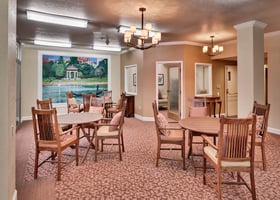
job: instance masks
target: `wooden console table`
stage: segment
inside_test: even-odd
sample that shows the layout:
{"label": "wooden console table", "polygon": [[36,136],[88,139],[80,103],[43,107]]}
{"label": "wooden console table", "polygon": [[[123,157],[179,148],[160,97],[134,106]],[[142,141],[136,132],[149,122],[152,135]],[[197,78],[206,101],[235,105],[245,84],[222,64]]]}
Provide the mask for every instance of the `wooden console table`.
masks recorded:
{"label": "wooden console table", "polygon": [[125,117],[134,117],[134,96],[132,95],[126,95],[127,103],[126,111],[125,113]]}
{"label": "wooden console table", "polygon": [[216,104],[219,104],[219,117],[220,117],[222,102],[220,98],[220,96],[210,95],[206,95],[204,96],[195,96],[195,98],[200,99],[206,99],[206,103],[208,107],[209,111],[209,116],[211,116],[213,111],[214,118],[215,116],[216,118]]}

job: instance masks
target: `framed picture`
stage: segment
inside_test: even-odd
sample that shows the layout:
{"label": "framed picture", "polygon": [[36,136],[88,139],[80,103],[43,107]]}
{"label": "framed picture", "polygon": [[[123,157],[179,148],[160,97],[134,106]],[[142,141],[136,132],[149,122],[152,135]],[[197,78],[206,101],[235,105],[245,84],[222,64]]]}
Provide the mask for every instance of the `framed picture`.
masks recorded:
{"label": "framed picture", "polygon": [[164,85],[164,74],[158,74],[158,85]]}
{"label": "framed picture", "polygon": [[136,73],[133,73],[133,86],[136,86]]}

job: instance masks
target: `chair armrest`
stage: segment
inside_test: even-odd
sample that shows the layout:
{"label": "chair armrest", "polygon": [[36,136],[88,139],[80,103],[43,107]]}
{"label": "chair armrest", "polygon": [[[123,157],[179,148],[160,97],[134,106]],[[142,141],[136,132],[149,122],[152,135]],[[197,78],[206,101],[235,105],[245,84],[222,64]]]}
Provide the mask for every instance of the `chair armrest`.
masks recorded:
{"label": "chair armrest", "polygon": [[80,126],[75,126],[71,128],[66,130],[67,131],[63,131],[60,135],[65,135],[72,132],[72,131],[76,130],[80,128]]}
{"label": "chair armrest", "polygon": [[201,135],[201,136],[203,140],[203,146],[205,146],[209,145],[215,149],[218,150],[218,147],[215,145],[214,144],[209,137],[205,135]]}

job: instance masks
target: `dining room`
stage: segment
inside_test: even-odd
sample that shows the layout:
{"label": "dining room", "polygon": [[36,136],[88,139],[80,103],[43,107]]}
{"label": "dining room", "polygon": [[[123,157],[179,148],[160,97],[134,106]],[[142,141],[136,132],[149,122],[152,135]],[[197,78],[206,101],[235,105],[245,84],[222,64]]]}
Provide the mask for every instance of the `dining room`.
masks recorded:
{"label": "dining room", "polygon": [[[276,137],[280,134],[279,119],[279,94],[277,86],[279,82],[279,29],[277,21],[279,2],[273,1],[268,2],[260,1],[253,5],[248,1],[231,1],[226,3],[218,1],[209,1],[205,6],[201,1],[191,5],[187,2],[165,2],[155,1],[133,6],[125,0],[120,1],[113,6],[109,1],[99,2],[91,1],[89,5],[83,8],[87,4],[72,1],[67,11],[63,2],[38,1],[31,3],[24,1],[5,0],[0,2],[2,28],[0,32],[1,37],[0,46],[1,52],[0,57],[3,62],[3,67],[1,75],[1,93],[4,97],[1,104],[2,117],[1,126],[4,134],[1,135],[1,156],[3,160],[0,171],[3,185],[0,196],[4,199],[14,199],[21,198],[17,194],[17,182],[28,191],[28,185],[25,181],[21,182],[16,174],[21,165],[16,165],[16,152],[24,143],[15,139],[20,135],[18,131],[22,128],[30,132],[30,126],[25,126],[32,118],[31,107],[35,106],[36,99],[43,99],[44,75],[42,66],[43,60],[42,55],[54,55],[69,56],[67,63],[73,62],[73,58],[82,58],[66,71],[62,62],[52,63],[48,66],[50,70],[57,69],[53,74],[60,78],[54,79],[49,79],[49,85],[56,84],[54,88],[59,92],[62,88],[58,82],[64,78],[77,79],[93,72],[97,77],[104,73],[108,74],[107,89],[113,91],[112,101],[117,101],[125,88],[125,66],[138,66],[134,77],[129,77],[136,90],[133,95],[134,107],[131,119],[125,118],[136,129],[143,126],[147,128],[151,126],[151,130],[142,129],[138,132],[154,131],[151,104],[158,96],[159,82],[169,80],[166,74],[163,79],[158,79],[157,62],[181,62],[180,82],[176,81],[181,88],[179,101],[181,120],[188,115],[188,98],[196,96],[196,63],[212,65],[211,95],[216,96],[218,93],[221,101],[221,115],[228,113],[227,89],[226,85],[228,80],[233,74],[228,72],[226,66],[236,66],[238,82],[238,95],[235,96],[237,104],[237,116],[247,116],[254,100],[272,104],[268,124],[269,139],[268,151],[272,150],[268,157],[273,168],[268,167],[270,175],[277,171],[276,166],[278,141]],[[131,19],[126,22],[130,25],[138,22],[142,6],[145,6],[145,19],[150,19],[162,34],[160,42],[157,34],[156,42],[148,49],[139,50],[127,45],[132,34],[126,35],[115,29],[124,23],[120,18]],[[28,6],[37,7],[37,11],[51,11],[57,15],[64,14],[79,18],[88,18],[89,26],[85,29],[64,27],[64,25],[50,25],[28,20],[26,11],[32,9]],[[218,22],[215,13],[225,14],[232,13],[230,20],[221,27],[225,27],[214,38],[214,43],[224,47],[222,53],[218,55],[208,55],[203,46],[209,46],[209,36],[218,30],[220,26],[213,26]],[[53,38],[57,33],[59,38],[71,38],[72,48],[63,47],[49,47],[33,44],[36,34]],[[114,35],[120,43],[123,51],[116,52],[93,49],[93,41],[100,41],[108,46],[115,43]],[[67,102],[63,101],[54,105],[60,115],[67,114]],[[185,15],[192,13],[189,6],[205,17],[199,18],[190,18]],[[135,149],[130,147],[122,159],[126,161],[125,155],[131,151],[137,154],[142,147],[135,144]],[[261,192],[265,199],[278,194],[266,193],[257,188],[257,196]],[[103,59],[108,64],[108,68],[103,68],[91,63],[97,63]],[[115,14],[97,23],[95,19],[102,19],[101,13]],[[205,33],[199,37],[199,30],[204,30],[205,22],[202,18],[211,20],[207,24]],[[146,168],[142,170],[158,175],[157,169]],[[96,57],[98,62],[85,62],[84,58]],[[24,150],[20,150],[20,157],[29,162]],[[169,14],[167,18],[162,16],[162,10],[167,8]],[[150,163],[154,157],[150,156],[148,160],[140,160],[144,163]],[[260,172],[258,177],[266,177],[268,172]],[[74,68],[81,60],[83,68]],[[211,12],[205,12],[205,7],[210,8]],[[191,26],[196,24],[200,25],[200,29]],[[110,12],[104,13],[104,5]],[[153,149],[153,143],[146,145]],[[133,194],[139,191],[133,187]],[[127,171],[138,171],[135,169],[127,169]],[[51,182],[52,186],[60,183]],[[182,192],[180,197],[187,197]],[[129,129],[124,132],[135,132]],[[183,27],[185,31],[178,31]],[[146,155],[153,155],[147,151]],[[146,175],[143,182],[147,182]],[[27,181],[31,185],[36,183]],[[192,24],[193,19],[198,21]],[[215,111],[219,109],[218,103]],[[148,141],[153,140],[147,136]],[[198,194],[200,198],[206,197]],[[162,19],[167,20],[163,24]],[[97,3],[94,7],[92,2]],[[45,30],[52,30],[51,33]],[[140,185],[135,184],[139,189]],[[187,192],[190,197],[193,195]],[[31,145],[30,141],[26,143]]]}

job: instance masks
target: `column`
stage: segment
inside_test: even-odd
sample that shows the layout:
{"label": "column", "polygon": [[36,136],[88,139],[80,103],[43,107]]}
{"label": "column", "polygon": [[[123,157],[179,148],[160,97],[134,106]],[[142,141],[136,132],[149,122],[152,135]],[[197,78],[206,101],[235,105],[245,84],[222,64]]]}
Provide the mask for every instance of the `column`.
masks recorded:
{"label": "column", "polygon": [[237,31],[237,59],[238,67],[237,65],[238,83],[238,117],[245,117],[249,114],[247,113],[252,110],[254,99],[260,103],[265,103],[264,82],[264,29],[267,25],[263,23],[258,21],[250,21],[240,24],[233,26]]}
{"label": "column", "polygon": [[0,91],[1,96],[0,103],[1,116],[0,123],[0,164],[0,199],[17,199],[15,185],[15,172],[16,174],[15,165],[15,142],[16,120],[16,49],[16,0],[0,0],[0,21],[1,25],[0,32],[0,57],[1,63],[0,86],[1,84]]}

